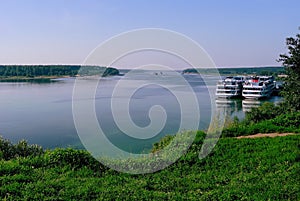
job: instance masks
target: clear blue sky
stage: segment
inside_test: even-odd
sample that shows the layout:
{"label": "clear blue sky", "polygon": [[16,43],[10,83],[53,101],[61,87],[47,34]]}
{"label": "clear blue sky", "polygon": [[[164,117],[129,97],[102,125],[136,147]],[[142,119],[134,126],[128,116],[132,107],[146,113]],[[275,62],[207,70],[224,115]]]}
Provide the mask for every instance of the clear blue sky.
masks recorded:
{"label": "clear blue sky", "polygon": [[279,65],[276,61],[279,54],[285,52],[285,38],[296,34],[300,25],[300,0],[294,0],[279,1],[273,0],[185,0],[48,0],[0,0],[0,64],[36,64],[63,63],[67,64],[82,63],[88,54],[100,43],[117,34],[137,28],[164,28],[179,32],[186,35],[199,43],[209,54],[218,66],[252,66]]}

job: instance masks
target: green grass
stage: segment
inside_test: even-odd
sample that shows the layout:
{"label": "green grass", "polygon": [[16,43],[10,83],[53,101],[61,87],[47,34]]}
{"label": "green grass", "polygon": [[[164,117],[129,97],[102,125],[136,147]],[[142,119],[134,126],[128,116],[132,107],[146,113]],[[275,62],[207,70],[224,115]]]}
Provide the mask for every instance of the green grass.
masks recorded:
{"label": "green grass", "polygon": [[222,132],[222,136],[225,137],[234,137],[254,134],[261,133],[271,133],[276,132],[285,133],[283,132],[290,133],[300,133],[300,112],[294,112],[292,113],[287,113],[281,114],[273,118],[261,120],[257,122],[254,122],[250,120],[247,120],[247,113],[246,115],[246,119],[240,122],[234,122],[234,121],[227,126]]}
{"label": "green grass", "polygon": [[[175,163],[167,168],[156,173],[140,175],[133,175],[117,172],[105,167],[95,160],[86,151],[69,149],[58,149],[24,157],[16,156],[9,159],[0,161],[0,197],[5,200],[165,200],[169,199],[174,200],[300,200],[300,135],[270,138],[247,139],[221,138],[211,154],[201,161],[198,156],[204,136],[203,132],[199,132],[195,141],[190,148],[188,152]],[[156,152],[168,143],[169,138],[163,140],[154,147]]]}

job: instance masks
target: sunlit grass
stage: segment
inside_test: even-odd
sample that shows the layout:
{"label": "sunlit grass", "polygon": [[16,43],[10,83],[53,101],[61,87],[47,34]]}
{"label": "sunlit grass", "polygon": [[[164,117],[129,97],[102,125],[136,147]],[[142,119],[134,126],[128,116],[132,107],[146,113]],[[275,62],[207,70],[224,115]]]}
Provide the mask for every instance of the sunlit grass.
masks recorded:
{"label": "sunlit grass", "polygon": [[[26,156],[16,156],[7,160],[1,159],[0,164],[0,197],[9,200],[46,200],[151,200],[179,199],[202,200],[298,200],[300,196],[300,173],[300,135],[271,138],[247,139],[221,138],[209,156],[201,160],[197,158],[205,135],[203,132],[199,132],[194,142],[186,153],[176,162],[167,168],[153,174],[134,175],[118,172],[107,168],[90,156],[86,151],[69,149],[58,149],[44,152],[38,155]],[[153,147],[153,154],[171,143],[172,138],[167,137]]]}

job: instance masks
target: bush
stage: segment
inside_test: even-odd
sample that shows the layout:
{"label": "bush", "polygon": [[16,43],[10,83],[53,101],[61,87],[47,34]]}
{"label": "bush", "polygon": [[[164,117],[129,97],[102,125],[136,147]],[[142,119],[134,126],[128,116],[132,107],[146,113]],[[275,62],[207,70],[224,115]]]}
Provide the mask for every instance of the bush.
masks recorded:
{"label": "bush", "polygon": [[87,151],[83,150],[77,150],[69,148],[64,149],[60,148],[58,148],[47,152],[45,155],[47,161],[49,166],[64,166],[69,165],[74,169],[78,169],[83,167],[87,167],[95,171],[100,170],[102,171],[106,169],[102,164],[90,155]]}
{"label": "bush", "polygon": [[170,145],[170,143],[174,137],[175,136],[167,135],[163,137],[160,141],[153,144],[153,148],[152,148],[151,152],[154,153],[162,149],[168,145],[169,143]]}
{"label": "bush", "polygon": [[281,115],[271,120],[271,122],[275,125],[285,127],[290,127],[299,128],[300,122],[300,112],[291,112],[293,113],[284,114],[286,115]]}
{"label": "bush", "polygon": [[28,145],[27,141],[23,140],[20,141],[16,144],[15,145],[13,144],[9,141],[5,139],[3,139],[0,135],[0,159],[9,160],[13,158],[22,157],[33,156],[37,156],[43,154],[44,152],[41,146],[35,145]]}
{"label": "bush", "polygon": [[270,102],[265,102],[263,105],[257,108],[252,108],[251,111],[247,112],[246,113],[245,122],[250,123],[256,123],[265,120],[274,118],[279,115],[284,113],[281,108],[280,106],[275,106],[275,104]]}

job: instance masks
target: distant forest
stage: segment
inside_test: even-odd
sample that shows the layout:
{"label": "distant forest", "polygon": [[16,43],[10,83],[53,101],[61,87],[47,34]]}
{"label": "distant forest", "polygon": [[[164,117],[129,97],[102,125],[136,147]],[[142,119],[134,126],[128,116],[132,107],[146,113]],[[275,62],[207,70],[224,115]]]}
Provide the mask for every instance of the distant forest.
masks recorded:
{"label": "distant forest", "polygon": [[[284,67],[243,67],[239,68],[218,68],[219,73],[222,75],[238,75],[236,74],[243,75],[249,75],[253,74],[260,75],[270,75],[277,76],[281,74],[285,74],[285,71]],[[186,69],[182,71],[183,74],[192,73],[197,73],[210,74],[215,72],[216,70],[217,69],[204,68],[200,68],[194,69],[196,68],[189,68],[191,69]]]}
{"label": "distant forest", "polygon": [[78,75],[82,76],[91,75],[102,75],[103,77],[111,75],[117,75],[119,74],[119,70],[115,68],[110,67],[92,66],[69,65],[0,65],[0,78],[13,77],[30,77],[35,78],[33,77],[48,76],[74,76]]}

